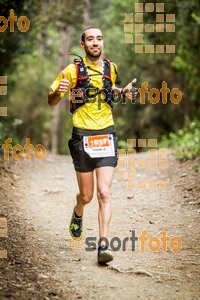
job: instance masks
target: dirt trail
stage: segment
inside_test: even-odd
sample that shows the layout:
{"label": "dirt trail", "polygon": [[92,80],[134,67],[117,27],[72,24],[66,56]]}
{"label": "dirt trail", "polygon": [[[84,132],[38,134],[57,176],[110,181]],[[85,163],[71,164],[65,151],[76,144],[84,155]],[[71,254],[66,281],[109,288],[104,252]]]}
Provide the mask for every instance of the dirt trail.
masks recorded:
{"label": "dirt trail", "polygon": [[[119,251],[114,252],[114,260],[107,266],[98,266],[96,262],[96,251],[86,251],[85,237],[98,237],[97,206],[96,195],[91,204],[86,207],[85,211],[84,226],[85,230],[83,244],[72,245],[68,229],[77,188],[71,157],[66,156],[52,155],[48,153],[43,161],[34,160],[11,161],[5,162],[1,157],[0,164],[1,183],[0,187],[1,199],[0,217],[6,217],[8,224],[8,238],[0,238],[0,249],[8,249],[8,259],[0,259],[0,299],[107,299],[161,299],[200,299],[199,252],[199,227],[200,199],[199,175],[195,173],[193,166],[197,165],[198,161],[181,163],[175,161],[171,155],[169,161],[170,165],[168,170],[160,172],[156,170],[148,176],[154,179],[162,178],[170,180],[168,190],[145,190],[139,189],[135,191],[127,189],[127,181],[115,178],[112,186],[113,214],[110,233],[110,237],[118,237],[122,242],[127,237],[126,247],[125,251],[120,247]],[[139,240],[135,242],[135,252],[130,239],[133,229],[136,236],[140,236],[147,229],[147,239],[155,236],[160,240],[160,247],[157,252],[150,251],[148,241],[145,242],[145,252],[141,253]],[[176,253],[171,250],[169,240],[167,244],[167,251],[161,251],[161,231],[165,229],[170,239],[175,236],[179,236],[182,241],[182,249]],[[144,171],[137,175],[144,179]],[[141,158],[147,154],[137,154]],[[117,247],[117,240],[113,246]]]}

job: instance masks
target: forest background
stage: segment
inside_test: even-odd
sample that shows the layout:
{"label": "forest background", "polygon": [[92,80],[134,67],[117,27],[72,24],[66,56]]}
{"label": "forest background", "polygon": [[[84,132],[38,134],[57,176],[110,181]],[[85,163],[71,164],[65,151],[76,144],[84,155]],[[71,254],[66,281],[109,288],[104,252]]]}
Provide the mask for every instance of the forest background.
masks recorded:
{"label": "forest background", "polygon": [[[71,115],[69,111],[69,95],[66,95],[59,105],[53,108],[48,107],[47,97],[51,84],[60,71],[76,58],[65,55],[69,51],[82,56],[85,55],[80,46],[80,38],[84,29],[90,26],[100,27],[104,37],[105,57],[117,64],[119,76],[121,81],[120,88],[136,77],[138,81],[136,85],[139,88],[143,82],[148,81],[148,89],[154,88],[161,89],[163,80],[167,83],[169,89],[178,88],[182,93],[182,101],[177,105],[172,103],[168,93],[167,104],[160,102],[156,104],[150,103],[146,94],[146,102],[143,106],[138,99],[136,104],[126,103],[126,106],[121,103],[115,105],[113,110],[115,125],[119,140],[119,147],[125,148],[127,139],[158,139],[161,146],[174,146],[178,149],[177,157],[181,159],[192,158],[200,155],[200,108],[199,104],[200,92],[200,2],[196,0],[163,1],[165,9],[164,14],[175,14],[175,32],[144,32],[144,45],[175,45],[176,49],[175,53],[135,53],[135,44],[125,42],[125,33],[124,28],[125,14],[131,13],[135,14],[135,3],[161,3],[161,1],[109,0],[75,0],[39,1],[24,0],[16,1],[0,0],[0,15],[8,19],[12,8],[18,19],[23,15],[30,19],[30,28],[25,32],[19,32],[16,21],[14,32],[10,32],[9,27],[4,32],[0,32],[0,76],[7,76],[8,81],[7,86],[8,94],[0,97],[0,106],[8,108],[7,116],[0,116],[0,144],[3,144],[8,137],[12,137],[12,144],[25,144],[26,138],[30,138],[33,145],[41,144],[54,153],[68,154],[67,141],[70,137],[72,128]],[[144,14],[144,24],[156,24],[156,11]]]}

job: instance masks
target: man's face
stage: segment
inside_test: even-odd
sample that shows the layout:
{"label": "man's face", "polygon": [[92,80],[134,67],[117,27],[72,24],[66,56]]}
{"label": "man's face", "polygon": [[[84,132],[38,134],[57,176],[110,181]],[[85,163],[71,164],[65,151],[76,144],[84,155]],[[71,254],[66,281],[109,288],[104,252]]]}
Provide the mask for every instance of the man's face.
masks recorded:
{"label": "man's face", "polygon": [[103,37],[101,31],[98,29],[92,28],[85,31],[85,41],[83,42],[81,42],[81,44],[85,51],[87,55],[88,56],[92,58],[98,58],[101,56],[103,48]]}

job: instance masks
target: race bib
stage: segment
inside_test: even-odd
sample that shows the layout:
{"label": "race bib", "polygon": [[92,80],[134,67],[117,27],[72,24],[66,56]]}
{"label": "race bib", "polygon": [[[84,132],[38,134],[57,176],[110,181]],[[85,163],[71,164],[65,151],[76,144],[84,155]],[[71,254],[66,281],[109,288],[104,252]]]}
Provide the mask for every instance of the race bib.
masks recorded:
{"label": "race bib", "polygon": [[83,137],[84,149],[84,150],[90,157],[95,158],[102,157],[106,157],[115,156],[114,142],[113,135],[114,134],[106,134],[106,135],[86,136]]}

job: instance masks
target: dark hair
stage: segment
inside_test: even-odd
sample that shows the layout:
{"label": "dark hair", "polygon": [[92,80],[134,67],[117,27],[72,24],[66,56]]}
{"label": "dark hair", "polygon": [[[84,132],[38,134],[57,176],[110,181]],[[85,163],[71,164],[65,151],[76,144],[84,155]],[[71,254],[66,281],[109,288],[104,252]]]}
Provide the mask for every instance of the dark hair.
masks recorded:
{"label": "dark hair", "polygon": [[85,40],[85,31],[89,29],[97,29],[101,30],[97,27],[92,26],[87,28],[83,31],[81,38],[81,41],[84,42]]}

